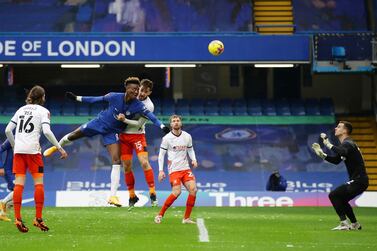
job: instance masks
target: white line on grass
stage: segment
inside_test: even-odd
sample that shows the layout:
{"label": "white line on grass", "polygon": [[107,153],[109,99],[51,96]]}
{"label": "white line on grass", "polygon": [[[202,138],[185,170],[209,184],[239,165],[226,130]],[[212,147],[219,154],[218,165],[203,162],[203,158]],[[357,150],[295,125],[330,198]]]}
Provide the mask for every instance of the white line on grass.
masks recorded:
{"label": "white line on grass", "polygon": [[199,242],[209,242],[209,237],[208,232],[204,223],[204,219],[202,218],[197,218],[197,225],[199,232]]}

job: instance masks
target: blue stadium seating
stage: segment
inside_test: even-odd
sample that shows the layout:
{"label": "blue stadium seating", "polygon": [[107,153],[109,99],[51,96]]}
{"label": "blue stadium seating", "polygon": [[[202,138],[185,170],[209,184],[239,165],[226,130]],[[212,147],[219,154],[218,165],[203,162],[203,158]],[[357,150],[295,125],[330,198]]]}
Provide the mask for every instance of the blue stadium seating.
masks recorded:
{"label": "blue stadium seating", "polygon": [[[161,100],[157,99],[153,100],[155,106],[154,114],[169,116],[175,113],[184,116],[200,116],[204,115],[213,116],[268,116],[316,116],[321,115],[334,116],[334,105],[331,98],[313,99],[301,100],[297,99],[293,100],[261,100],[257,99],[247,100],[240,99],[234,100],[221,100],[219,101],[211,99],[210,100],[196,99],[191,100],[185,99],[179,99],[176,103],[173,99]],[[95,116],[107,107],[107,103],[95,103],[91,104],[85,103],[77,103],[61,100],[54,100],[54,102],[47,101],[45,107],[49,109],[52,115],[57,116],[63,115],[68,116]],[[6,104],[2,103],[0,113],[3,115],[13,115],[16,110],[25,103],[11,102]],[[22,100],[22,98],[15,98],[14,100]]]}
{"label": "blue stadium seating", "polygon": [[263,115],[262,112],[262,108],[261,101],[256,99],[253,99],[248,101],[248,114],[252,116],[259,116]]}
{"label": "blue stadium seating", "polygon": [[275,116],[277,115],[276,110],[275,103],[273,101],[269,100],[265,100],[263,101],[262,102],[262,109],[263,115],[270,116]]}
{"label": "blue stadium seating", "polygon": [[292,100],[290,103],[290,110],[292,115],[295,116],[305,116],[306,114],[304,103],[302,100]]}
{"label": "blue stadium seating", "polygon": [[279,100],[277,101],[276,102],[276,112],[278,116],[290,116],[291,114],[291,113],[288,101],[286,100]]}

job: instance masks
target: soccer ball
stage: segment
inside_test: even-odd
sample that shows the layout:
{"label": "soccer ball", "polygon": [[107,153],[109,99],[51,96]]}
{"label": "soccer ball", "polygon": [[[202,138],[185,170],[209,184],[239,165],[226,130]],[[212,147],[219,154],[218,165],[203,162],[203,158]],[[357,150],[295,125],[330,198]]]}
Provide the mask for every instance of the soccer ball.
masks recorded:
{"label": "soccer ball", "polygon": [[217,56],[223,53],[224,49],[224,45],[221,41],[217,40],[214,40],[209,43],[208,48],[209,51],[212,55]]}

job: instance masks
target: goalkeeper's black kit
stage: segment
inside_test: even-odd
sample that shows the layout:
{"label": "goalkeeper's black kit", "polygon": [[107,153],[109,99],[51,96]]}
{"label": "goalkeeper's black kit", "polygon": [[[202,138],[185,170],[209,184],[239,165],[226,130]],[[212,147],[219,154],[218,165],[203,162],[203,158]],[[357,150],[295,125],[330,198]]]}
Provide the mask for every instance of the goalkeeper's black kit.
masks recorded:
{"label": "goalkeeper's black kit", "polygon": [[334,164],[339,164],[343,160],[344,160],[347,170],[349,178],[349,181],[333,190],[329,195],[330,200],[337,213],[342,221],[346,219],[346,215],[353,224],[357,221],[352,209],[352,208],[348,202],[366,190],[369,184],[368,178],[365,167],[363,158],[361,153],[358,147],[351,138],[346,138],[341,145],[332,147],[331,150],[337,154],[333,156],[328,155],[325,159],[327,161]]}

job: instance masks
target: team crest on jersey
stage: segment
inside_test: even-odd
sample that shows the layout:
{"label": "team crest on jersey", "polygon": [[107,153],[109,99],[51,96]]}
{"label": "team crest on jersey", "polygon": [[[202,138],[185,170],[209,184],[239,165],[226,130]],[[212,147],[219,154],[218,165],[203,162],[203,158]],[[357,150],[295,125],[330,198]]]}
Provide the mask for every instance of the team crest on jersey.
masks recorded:
{"label": "team crest on jersey", "polygon": [[228,128],[216,134],[215,135],[216,139],[224,141],[241,141],[248,140],[252,139],[256,137],[256,133],[255,132],[251,130],[246,128],[244,129],[238,129]]}
{"label": "team crest on jersey", "polygon": [[131,114],[129,111],[126,111],[125,115],[128,116]]}

